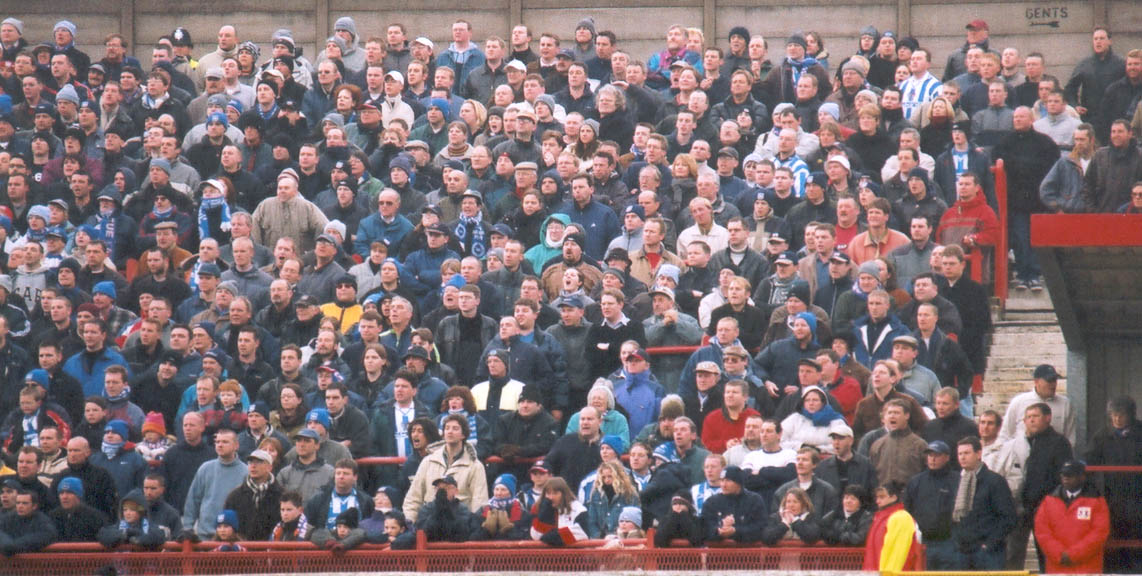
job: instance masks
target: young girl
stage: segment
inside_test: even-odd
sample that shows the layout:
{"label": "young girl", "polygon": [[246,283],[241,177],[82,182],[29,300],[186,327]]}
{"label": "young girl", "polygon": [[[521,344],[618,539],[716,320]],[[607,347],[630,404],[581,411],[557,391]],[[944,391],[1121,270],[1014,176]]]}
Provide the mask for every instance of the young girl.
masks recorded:
{"label": "young girl", "polygon": [[620,461],[610,461],[602,463],[598,469],[596,479],[589,493],[587,504],[588,515],[587,532],[592,539],[603,538],[617,531],[622,510],[626,508],[639,506],[639,498],[628,473],[623,467]]}
{"label": "young girl", "polygon": [[244,552],[247,550],[238,543],[242,538],[238,532],[239,526],[239,522],[237,512],[231,509],[226,509],[217,517],[215,541],[221,543],[213,550],[220,552]]}
{"label": "young girl", "polygon": [[[603,548],[624,548],[623,540],[632,539],[643,539],[647,536],[641,527],[642,523],[642,512],[640,507],[636,506],[628,506],[623,508],[619,516],[618,526],[614,532],[606,536],[606,543]],[[632,547],[637,548],[642,548],[645,546],[640,544]]]}
{"label": "young girl", "polygon": [[483,522],[473,535],[473,540],[520,540],[525,538],[525,531],[530,522],[530,515],[524,509],[519,500],[514,497],[517,481],[513,474],[503,474],[495,479],[492,499],[477,513]]}
{"label": "young girl", "polygon": [[549,480],[545,486],[542,500],[536,504],[536,514],[530,530],[531,538],[553,546],[561,546],[588,539],[584,526],[587,524],[587,513],[585,508],[576,498],[564,479],[556,477]]}
{"label": "young girl", "polygon": [[166,435],[165,421],[161,413],[152,411],[147,414],[142,427],[143,441],[135,446],[135,450],[152,466],[156,465],[162,461],[165,454],[170,447],[174,445],[174,439]]}

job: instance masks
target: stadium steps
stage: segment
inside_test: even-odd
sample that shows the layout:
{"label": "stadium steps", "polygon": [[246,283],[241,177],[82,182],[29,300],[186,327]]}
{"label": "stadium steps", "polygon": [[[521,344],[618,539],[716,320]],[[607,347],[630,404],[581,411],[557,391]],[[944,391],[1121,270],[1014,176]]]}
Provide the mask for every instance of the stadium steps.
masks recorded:
{"label": "stadium steps", "polygon": [[1028,290],[1010,292],[1005,315],[1001,318],[995,317],[984,381],[984,392],[976,401],[976,415],[989,408],[1004,414],[1011,397],[1031,389],[1031,373],[1036,365],[1045,363],[1054,365],[1063,376],[1060,380],[1060,392],[1066,392],[1066,348],[1063,336],[1048,293],[1045,289],[1037,294]]}
{"label": "stadium steps", "polygon": [[[975,400],[975,411],[977,416],[985,410],[992,409],[1004,415],[1011,397],[1031,389],[1032,383],[1031,374],[1036,365],[1046,363],[1055,366],[1062,376],[1059,381],[1059,392],[1066,392],[1067,357],[1065,341],[1048,292],[1045,287],[1041,292],[1035,293],[1028,290],[1010,292],[1005,313],[1002,318],[993,313],[993,329],[984,381],[984,393]],[[1039,568],[1033,540],[1029,538],[1025,566],[1026,571],[1037,572]]]}

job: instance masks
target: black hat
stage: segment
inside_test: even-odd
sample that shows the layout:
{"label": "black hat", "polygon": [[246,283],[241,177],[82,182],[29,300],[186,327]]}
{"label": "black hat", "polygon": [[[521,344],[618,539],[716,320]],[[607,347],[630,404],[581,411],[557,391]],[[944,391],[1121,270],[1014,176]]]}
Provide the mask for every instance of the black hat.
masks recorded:
{"label": "black hat", "polygon": [[542,404],[543,402],[543,394],[537,385],[526,385],[520,393],[519,401],[523,401],[526,400]]}
{"label": "black hat", "polygon": [[723,480],[730,480],[740,485],[745,484],[746,473],[743,469],[737,466],[728,466],[723,469],[721,476]]}
{"label": "black hat", "polygon": [[193,48],[194,44],[189,31],[183,27],[178,27],[171,33],[171,45],[177,47],[184,46]]}
{"label": "black hat", "polygon": [[1060,376],[1059,374],[1053,366],[1048,364],[1041,364],[1034,369],[1033,375],[1033,379],[1041,379],[1053,382],[1058,380]]}
{"label": "black hat", "polygon": [[337,182],[335,189],[343,187],[349,188],[354,194],[357,192],[358,188],[357,182],[349,179],[342,179]]}
{"label": "black hat", "polygon": [[351,529],[356,529],[359,524],[359,511],[355,508],[350,508],[343,511],[336,517],[335,524],[338,525],[345,525]]}
{"label": "black hat", "polygon": [[437,204],[430,203],[423,205],[421,212],[422,214],[426,212],[431,212],[435,214],[439,217],[443,216],[441,208]]}
{"label": "black hat", "polygon": [[335,286],[340,286],[346,284],[352,285],[355,288],[357,288],[357,279],[354,275],[346,273],[340,276],[336,281]]}
{"label": "black hat", "polygon": [[742,26],[735,26],[729,31],[728,39],[731,40],[736,36],[742,37],[744,39],[748,42],[750,37],[750,33],[746,27]]}
{"label": "black hat", "polygon": [[427,351],[423,348],[419,346],[410,346],[408,350],[402,356],[402,361],[412,358],[419,358],[428,361],[429,357]]}
{"label": "black hat", "polygon": [[1064,463],[1060,471],[1062,476],[1076,476],[1085,474],[1086,470],[1086,463],[1081,460],[1070,460]]}
{"label": "black hat", "polygon": [[443,484],[446,484],[454,486],[458,486],[458,484],[454,477],[450,475],[439,478],[433,482],[433,487],[438,487]]}

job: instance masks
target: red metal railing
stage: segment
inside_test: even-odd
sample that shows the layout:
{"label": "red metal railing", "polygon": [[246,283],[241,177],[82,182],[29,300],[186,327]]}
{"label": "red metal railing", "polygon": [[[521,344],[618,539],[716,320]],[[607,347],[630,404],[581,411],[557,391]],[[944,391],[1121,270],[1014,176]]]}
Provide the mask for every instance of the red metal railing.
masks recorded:
{"label": "red metal railing", "polygon": [[995,295],[999,301],[1001,316],[1005,310],[1009,287],[1008,268],[1009,267],[1007,256],[1009,248],[1008,227],[1008,211],[1007,176],[1003,160],[999,159],[992,169],[994,174],[995,192],[998,207],[999,235],[995,248],[994,263],[994,285]]}
{"label": "red metal railing", "polygon": [[417,550],[393,551],[386,545],[364,545],[354,550],[337,554],[321,550],[309,543],[241,542],[248,552],[233,554],[211,552],[216,544],[168,543],[162,551],[107,550],[95,544],[56,544],[40,553],[18,555],[8,560],[0,572],[13,575],[41,575],[47,573],[91,573],[112,567],[120,573],[185,574],[415,571],[422,572],[580,571],[621,570],[859,570],[863,561],[864,548],[839,548],[783,544],[773,547],[722,545],[690,549],[681,542],[664,549],[654,548],[653,535],[644,540],[624,540],[624,548],[604,549],[602,540],[586,541],[556,549],[535,541],[511,542],[431,543],[418,533]]}

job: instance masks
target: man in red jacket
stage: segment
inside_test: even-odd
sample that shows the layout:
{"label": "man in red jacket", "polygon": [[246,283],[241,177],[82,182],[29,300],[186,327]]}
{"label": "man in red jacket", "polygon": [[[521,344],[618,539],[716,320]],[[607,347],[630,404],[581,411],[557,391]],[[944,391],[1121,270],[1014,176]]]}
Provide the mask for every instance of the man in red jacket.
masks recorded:
{"label": "man in red jacket", "polygon": [[748,417],[760,415],[756,410],[747,406],[746,402],[748,398],[748,384],[742,380],[730,380],[724,384],[723,401],[723,407],[719,410],[709,413],[704,420],[701,434],[703,445],[713,453],[721,454],[741,441],[744,432],[745,422]]}
{"label": "man in red jacket", "polygon": [[[941,245],[960,245],[966,254],[979,247],[994,247],[998,239],[999,231],[998,217],[986,201],[977,174],[966,172],[959,176],[956,187],[958,200],[942,215],[934,240]],[[985,271],[990,269],[990,263],[985,261],[983,267]],[[990,260],[991,254],[987,252],[985,260]],[[991,280],[985,277],[983,283],[988,284]]]}
{"label": "man in red jacket", "polygon": [[1086,484],[1085,462],[1077,460],[1065,462],[1061,471],[1061,486],[1044,498],[1036,513],[1034,532],[1041,551],[1046,561],[1046,573],[1102,573],[1104,546],[1109,536],[1110,514],[1105,500]]}

